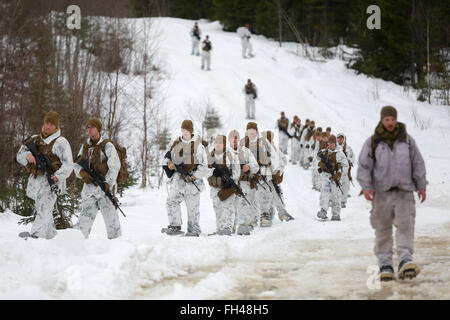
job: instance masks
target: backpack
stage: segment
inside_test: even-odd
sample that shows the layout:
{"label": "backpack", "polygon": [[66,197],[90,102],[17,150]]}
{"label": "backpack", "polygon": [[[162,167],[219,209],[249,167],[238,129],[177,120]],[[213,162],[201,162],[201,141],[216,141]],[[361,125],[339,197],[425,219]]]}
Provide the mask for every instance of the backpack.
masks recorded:
{"label": "backpack", "polygon": [[118,156],[120,160],[120,169],[116,180],[118,184],[123,183],[127,181],[129,177],[129,174],[126,161],[127,157],[126,148],[120,145],[115,141],[113,141],[109,139],[105,139],[98,145],[101,149],[104,155],[105,154],[106,155],[105,151],[105,147],[108,142],[111,142],[114,146],[118,154]]}

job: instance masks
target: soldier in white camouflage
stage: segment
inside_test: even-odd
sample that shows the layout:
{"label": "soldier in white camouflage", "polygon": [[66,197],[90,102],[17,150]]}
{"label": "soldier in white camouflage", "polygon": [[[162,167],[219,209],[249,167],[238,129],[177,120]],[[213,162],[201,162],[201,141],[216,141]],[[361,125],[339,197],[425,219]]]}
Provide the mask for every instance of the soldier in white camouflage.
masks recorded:
{"label": "soldier in white camouflage", "polygon": [[266,139],[258,137],[258,128],[256,122],[249,122],[247,125],[246,136],[241,140],[240,144],[250,149],[257,161],[260,169],[258,173],[259,181],[262,185],[259,185],[256,193],[257,201],[259,205],[260,214],[259,216],[255,215],[251,224],[255,227],[259,220],[261,227],[270,227],[272,224],[272,218],[270,212],[270,210],[273,204],[273,193],[272,195],[273,184],[271,187],[272,176],[276,170],[279,170],[279,159],[278,154],[268,141]]}
{"label": "soldier in white camouflage", "polygon": [[340,186],[340,180],[344,171],[348,169],[348,162],[344,154],[336,146],[336,138],[334,135],[330,135],[328,142],[328,148],[324,151],[319,153],[320,160],[318,166],[318,171],[322,174],[320,178],[320,205],[321,209],[317,215],[318,218],[324,220],[328,219],[327,212],[329,205],[330,199],[332,203],[332,216],[331,220],[340,221],[341,201],[342,192]]}
{"label": "soldier in white camouflage", "polygon": [[270,210],[270,216],[272,221],[274,214],[274,209],[276,209],[279,217],[280,221],[289,221],[295,219],[287,212],[282,189],[281,184],[283,180],[284,173],[284,169],[287,164],[287,159],[285,155],[274,145],[274,133],[271,131],[263,131],[261,134],[262,137],[266,139],[277,153],[279,158],[279,169],[274,172],[272,176],[271,186],[272,188],[271,192],[273,200],[273,204]]}
{"label": "soldier in white camouflage", "polygon": [[291,143],[291,153],[290,160],[293,165],[296,165],[300,160],[300,153],[301,147],[300,149],[301,129],[301,120],[295,114],[293,121],[290,125],[288,132],[292,136]]}
{"label": "soldier in white camouflage", "polygon": [[[206,143],[199,137],[193,135],[193,124],[191,120],[183,120],[181,127],[181,131],[182,135],[173,142],[163,161],[163,166],[166,166],[174,172],[168,182],[168,197],[166,202],[169,224],[166,234],[175,235],[180,233],[182,224],[181,209],[181,203],[184,201],[187,207],[188,219],[187,231],[186,236],[200,236],[201,230],[199,223],[200,213],[199,207],[200,203],[200,194],[205,188],[203,180],[209,172],[207,165]],[[178,172],[176,166],[185,168],[186,174]]]}
{"label": "soldier in white camouflage", "polygon": [[217,135],[215,139],[214,148],[208,155],[208,167],[210,170],[210,175],[207,180],[210,186],[210,196],[213,202],[214,210],[216,214],[216,234],[221,235],[232,235],[236,214],[236,191],[225,176],[229,177],[237,184],[239,180],[241,170],[237,153],[229,152],[231,148],[227,147],[227,138],[223,135]]}
{"label": "soldier in white camouflage", "polygon": [[286,155],[287,155],[288,151],[288,145],[290,137],[290,135],[288,131],[289,127],[289,119],[286,117],[284,112],[281,112],[281,117],[277,121],[277,127],[279,131],[279,148],[282,153]]}
{"label": "soldier in white camouflage", "polygon": [[[28,181],[26,193],[28,197],[35,201],[35,206],[36,216],[31,229],[30,236],[34,238],[41,238],[50,239],[56,236],[57,233],[53,218],[53,211],[57,198],[57,193],[61,195],[65,193],[66,189],[66,180],[70,175],[73,169],[72,153],[69,142],[62,136],[59,126],[59,114],[55,112],[51,111],[46,114],[41,132],[26,139],[17,154],[16,159],[18,163],[26,167],[30,175]],[[51,164],[51,178],[54,182],[57,188],[57,192],[53,191],[42,169],[37,167],[35,158],[26,146],[29,142],[35,142],[39,153],[48,157]]]}
{"label": "soldier in white camouflage", "polygon": [[[108,239],[114,239],[121,236],[121,228],[118,213],[115,207],[111,201],[100,187],[93,184],[93,177],[78,164],[74,162],[74,169],[76,176],[84,181],[81,197],[82,197],[81,212],[77,224],[73,227],[80,230],[86,239],[89,236],[99,209],[101,211],[105,225]],[[104,177],[106,190],[107,191],[113,192],[117,184],[117,178],[121,165],[119,156],[115,147],[112,141],[102,136],[102,124],[100,120],[93,118],[88,120],[86,125],[89,137],[87,141],[82,145],[78,154],[80,156],[88,162],[90,168]]]}
{"label": "soldier in white camouflage", "polygon": [[343,152],[346,157],[349,164],[348,170],[344,171],[341,179],[342,187],[342,191],[343,191],[341,203],[341,208],[346,208],[346,205],[349,194],[351,174],[351,169],[354,165],[355,161],[355,157],[352,149],[347,143],[347,139],[343,133],[339,133],[337,136],[337,140],[338,144],[337,147]]}
{"label": "soldier in white camouflage", "polygon": [[238,130],[232,130],[228,136],[228,141],[231,147],[232,147],[231,152],[235,154],[238,158],[241,170],[240,173],[239,184],[248,202],[242,197],[236,197],[235,202],[236,211],[237,215],[235,221],[235,228],[237,228],[236,233],[239,235],[250,235],[251,227],[251,223],[255,216],[259,214],[258,204],[256,200],[256,188],[257,190],[256,174],[259,170],[259,166],[252,152],[247,148],[245,146],[239,145],[240,137]]}

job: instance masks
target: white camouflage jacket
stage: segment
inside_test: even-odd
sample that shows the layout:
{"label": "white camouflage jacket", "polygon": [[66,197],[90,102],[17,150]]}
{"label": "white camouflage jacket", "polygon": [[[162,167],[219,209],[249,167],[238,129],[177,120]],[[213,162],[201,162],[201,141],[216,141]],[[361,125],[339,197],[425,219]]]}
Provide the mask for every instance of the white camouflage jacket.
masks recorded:
{"label": "white camouflage jacket", "polygon": [[[71,148],[69,143],[66,138],[62,137],[60,130],[42,140],[47,144],[50,144],[55,138],[56,140],[53,146],[52,151],[60,160],[62,164],[61,166],[54,174],[58,179],[57,187],[60,191],[60,194],[64,194],[66,190],[66,180],[72,172],[73,168],[73,161]],[[33,175],[30,175],[28,180],[27,189],[27,196],[35,200],[37,193],[43,182],[48,183],[44,177],[45,176],[37,176],[35,179]],[[17,154],[16,157],[17,162],[24,166],[28,165],[27,156],[31,153],[25,145],[22,145]],[[33,137],[37,137],[39,135],[33,135]]]}
{"label": "white camouflage jacket", "polygon": [[[116,184],[116,180],[121,166],[119,156],[112,142],[108,142],[105,146],[105,154],[102,152],[100,153],[102,162],[105,157],[107,158],[108,171],[105,176],[105,182],[108,183],[111,191]],[[102,196],[104,193],[101,188],[92,184],[87,184],[85,182],[82,191],[82,197],[89,197],[93,195],[98,196]],[[74,163],[74,170],[77,177],[81,179],[80,172],[82,168],[78,164]],[[96,144],[100,144],[106,138],[102,136]],[[82,145],[78,154],[80,156],[83,152],[84,145]],[[90,138],[88,138],[87,142],[90,143]],[[89,163],[90,163],[90,159],[87,159]]]}

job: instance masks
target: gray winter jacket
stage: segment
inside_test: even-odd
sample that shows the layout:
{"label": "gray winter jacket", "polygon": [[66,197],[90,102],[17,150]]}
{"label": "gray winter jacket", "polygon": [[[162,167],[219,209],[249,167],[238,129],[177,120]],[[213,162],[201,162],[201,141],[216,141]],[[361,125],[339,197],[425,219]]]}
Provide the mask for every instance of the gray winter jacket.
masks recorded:
{"label": "gray winter jacket", "polygon": [[381,141],[375,150],[375,160],[372,151],[372,143],[371,138],[367,139],[363,147],[359,156],[359,163],[357,173],[357,179],[363,190],[386,191],[393,187],[397,187],[406,191],[410,191],[425,190],[427,182],[426,177],[426,170],[424,160],[418,148],[414,139],[408,134],[405,142],[395,140],[392,151],[385,142]]}

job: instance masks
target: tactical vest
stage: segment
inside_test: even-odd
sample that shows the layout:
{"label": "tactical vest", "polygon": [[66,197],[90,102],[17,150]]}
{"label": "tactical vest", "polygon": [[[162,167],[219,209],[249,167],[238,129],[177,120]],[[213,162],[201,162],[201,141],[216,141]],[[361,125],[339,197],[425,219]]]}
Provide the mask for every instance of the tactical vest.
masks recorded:
{"label": "tactical vest", "polygon": [[[113,142],[109,139],[104,139],[100,144],[92,145],[86,141],[83,145],[83,150],[82,157],[88,161],[90,168],[99,173],[103,176],[107,176],[106,175],[109,169],[107,163],[108,158],[107,157],[105,151],[106,144],[109,142]],[[102,161],[101,157],[101,153],[105,154]]]}
{"label": "tactical vest", "polygon": [[245,90],[246,94],[255,94],[255,90],[253,86],[253,84],[248,85],[247,83],[245,86]]}
{"label": "tactical vest", "polygon": [[301,137],[300,128],[300,126],[298,126],[294,123],[292,123],[291,126],[292,127],[295,129],[293,137],[299,141],[300,141]]}
{"label": "tactical vest", "polygon": [[[269,167],[271,164],[270,155],[271,157],[270,152],[267,147],[265,147],[262,153],[262,159],[260,159],[260,148],[259,150],[261,140],[259,137],[256,142],[256,155],[255,157],[260,167]],[[245,147],[249,149],[253,152],[249,147],[250,143],[249,138],[250,137],[246,136],[244,142]]]}
{"label": "tactical vest", "polygon": [[[52,151],[54,145],[56,141],[59,137],[55,138],[48,145],[44,142],[40,135],[36,137],[31,137],[24,142],[24,145],[32,141],[36,144],[38,150],[41,155],[45,155],[49,158],[51,165],[50,171],[53,175],[62,165],[62,164],[58,156],[55,155]],[[34,175],[35,177],[39,175],[43,175],[44,171],[41,169],[37,169],[36,164],[28,163],[26,167],[28,172]]]}
{"label": "tactical vest", "polygon": [[300,131],[300,137],[301,137],[305,129],[309,128],[309,124],[307,128],[305,124]]}
{"label": "tactical vest", "polygon": [[313,135],[314,135],[315,131],[314,129],[308,128],[308,130],[305,137],[305,141],[309,141]]}
{"label": "tactical vest", "polygon": [[[336,157],[337,152],[331,152],[330,150],[326,150],[324,153],[325,157],[327,160],[331,165],[334,173],[336,173],[341,169],[341,165],[337,162]],[[330,174],[332,174],[331,172]]]}
{"label": "tactical vest", "polygon": [[211,49],[211,42],[207,41],[203,41],[204,47],[203,45],[203,50],[209,52]]}
{"label": "tactical vest", "polygon": [[282,118],[278,120],[278,126],[286,130],[288,129],[289,124],[289,120],[286,118]]}
{"label": "tactical vest", "polygon": [[[180,151],[178,152],[178,156],[183,159],[183,163],[184,163],[188,172],[190,173],[197,170],[198,164],[195,163],[195,159],[194,155],[195,155],[197,151],[196,146],[197,146],[198,149],[198,143],[196,144],[195,141],[191,141],[190,144],[190,159],[187,159],[183,154],[183,148],[180,148]],[[172,154],[172,152],[177,145],[182,142],[182,138],[180,136],[179,138],[175,140],[171,147],[169,151]],[[208,144],[205,140],[201,140],[201,145],[202,143],[205,148],[207,148]],[[180,164],[181,163],[177,163],[173,162],[176,164]],[[172,155],[172,160],[173,160],[173,156]]]}
{"label": "tactical vest", "polygon": [[[221,178],[222,177],[216,177],[212,175],[208,178],[208,182],[211,187],[219,188],[223,187],[223,182]],[[217,165],[222,169],[228,167],[227,164],[231,164],[232,163],[232,159],[231,154],[229,151],[223,153],[223,156],[222,163]],[[215,150],[214,150],[209,154],[208,155],[208,168],[212,169],[213,168],[212,163],[215,162]],[[232,169],[230,169],[230,172],[232,172]],[[228,161],[227,163],[227,159],[228,157]]]}

